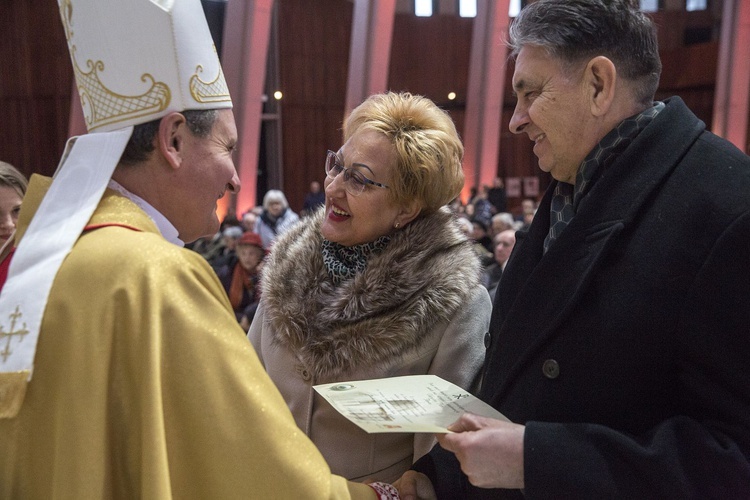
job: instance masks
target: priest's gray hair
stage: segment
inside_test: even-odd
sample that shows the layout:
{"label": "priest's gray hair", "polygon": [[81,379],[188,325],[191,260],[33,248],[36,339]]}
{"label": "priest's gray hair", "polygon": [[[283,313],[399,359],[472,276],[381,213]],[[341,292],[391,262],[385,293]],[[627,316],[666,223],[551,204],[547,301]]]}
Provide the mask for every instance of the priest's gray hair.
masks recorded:
{"label": "priest's gray hair", "polygon": [[[157,119],[152,121],[135,126],[130,139],[120,160],[120,164],[131,165],[147,160],[154,148],[154,139],[158,130],[161,119]],[[198,137],[208,137],[218,116],[218,110],[186,110],[181,112],[186,120],[186,124],[191,133]]]}

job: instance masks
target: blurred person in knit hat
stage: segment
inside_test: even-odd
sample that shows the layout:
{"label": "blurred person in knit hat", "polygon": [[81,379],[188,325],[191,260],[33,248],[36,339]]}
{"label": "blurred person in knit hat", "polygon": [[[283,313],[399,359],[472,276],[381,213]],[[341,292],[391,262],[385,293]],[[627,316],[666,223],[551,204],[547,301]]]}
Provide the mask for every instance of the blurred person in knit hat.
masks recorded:
{"label": "blurred person in knit hat", "polygon": [[249,327],[260,299],[261,291],[259,284],[261,271],[266,252],[263,248],[261,237],[255,232],[245,232],[236,240],[233,255],[224,265],[217,269],[217,274],[228,295],[231,304],[236,316],[237,320],[246,332]]}

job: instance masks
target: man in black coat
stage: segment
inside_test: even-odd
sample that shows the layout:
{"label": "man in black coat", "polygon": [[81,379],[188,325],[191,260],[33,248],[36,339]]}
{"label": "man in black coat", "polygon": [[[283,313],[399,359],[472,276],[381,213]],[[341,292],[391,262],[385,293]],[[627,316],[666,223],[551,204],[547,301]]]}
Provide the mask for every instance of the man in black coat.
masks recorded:
{"label": "man in black coat", "polygon": [[509,126],[514,133],[527,133],[541,168],[554,178],[528,231],[520,232],[495,300],[480,397],[506,415],[513,423],[464,415],[427,455],[398,483],[402,493],[429,497],[431,485],[441,498],[750,498],[750,378],[746,371],[750,357],[750,158],[726,141],[708,132],[678,97],[653,103],[661,68],[653,23],[627,0],[540,0],[524,8],[511,27],[510,42],[517,60],[512,83],[519,100]]}

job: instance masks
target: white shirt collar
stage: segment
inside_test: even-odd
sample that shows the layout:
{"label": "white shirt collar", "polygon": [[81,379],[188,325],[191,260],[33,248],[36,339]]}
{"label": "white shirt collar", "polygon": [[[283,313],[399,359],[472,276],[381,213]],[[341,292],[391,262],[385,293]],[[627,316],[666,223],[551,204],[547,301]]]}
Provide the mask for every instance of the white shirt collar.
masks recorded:
{"label": "white shirt collar", "polygon": [[153,220],[163,237],[170,242],[179,246],[184,246],[184,242],[179,239],[177,230],[166,217],[159,212],[151,205],[146,201],[140,197],[132,193],[113,179],[109,179],[108,188],[112,189],[129,199],[138,206]]}

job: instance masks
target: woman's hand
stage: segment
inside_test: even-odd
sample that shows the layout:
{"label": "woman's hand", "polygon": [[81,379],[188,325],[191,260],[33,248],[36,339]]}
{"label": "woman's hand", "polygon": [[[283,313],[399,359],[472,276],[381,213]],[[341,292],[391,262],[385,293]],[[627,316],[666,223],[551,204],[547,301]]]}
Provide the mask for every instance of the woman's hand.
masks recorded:
{"label": "woman's hand", "polygon": [[408,470],[393,484],[398,490],[401,500],[437,500],[436,494],[429,478],[423,474],[413,470]]}

